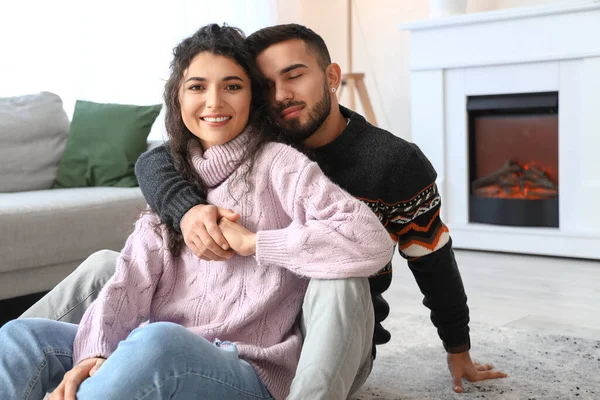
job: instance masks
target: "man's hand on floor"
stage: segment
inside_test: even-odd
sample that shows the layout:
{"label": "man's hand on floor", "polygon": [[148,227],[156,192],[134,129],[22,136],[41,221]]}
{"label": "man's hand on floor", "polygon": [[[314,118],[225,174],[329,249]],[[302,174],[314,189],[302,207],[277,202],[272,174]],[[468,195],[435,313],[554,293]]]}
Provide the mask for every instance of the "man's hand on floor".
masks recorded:
{"label": "man's hand on floor", "polygon": [[463,393],[463,378],[470,382],[473,382],[490,379],[504,378],[508,375],[499,371],[492,371],[493,367],[491,364],[485,364],[473,363],[471,359],[468,351],[455,354],[448,353],[447,359],[448,367],[452,376],[453,384],[453,390],[457,393]]}
{"label": "man's hand on floor", "polygon": [[208,261],[224,261],[230,259],[234,254],[219,227],[218,223],[221,218],[225,218],[235,223],[241,216],[231,210],[221,208],[211,205],[197,205],[188,210],[181,220],[180,225],[184,240],[186,244],[198,258]]}

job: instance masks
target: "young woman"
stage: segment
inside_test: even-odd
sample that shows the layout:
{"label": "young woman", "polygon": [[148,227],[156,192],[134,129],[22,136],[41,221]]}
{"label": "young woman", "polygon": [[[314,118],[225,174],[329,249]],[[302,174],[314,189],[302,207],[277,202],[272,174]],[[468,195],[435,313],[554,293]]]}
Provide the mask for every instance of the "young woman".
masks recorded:
{"label": "young woman", "polygon": [[51,399],[131,399],[284,399],[288,393],[301,350],[302,338],[297,319],[309,278],[336,279],[372,275],[392,257],[393,243],[375,215],[364,205],[330,182],[315,164],[291,147],[270,141],[273,136],[259,107],[263,93],[251,59],[244,49],[244,36],[236,28],[208,25],[175,47],[170,78],[165,86],[166,122],[170,148],[180,172],[190,181],[206,190],[209,203],[239,213],[239,221],[221,220],[221,229],[236,256],[224,262],[198,260],[184,244],[181,235],[151,212],[142,214],[122,251],[116,272],[77,326],[49,320],[27,319],[12,321],[0,330],[0,399],[40,399],[53,388]]}

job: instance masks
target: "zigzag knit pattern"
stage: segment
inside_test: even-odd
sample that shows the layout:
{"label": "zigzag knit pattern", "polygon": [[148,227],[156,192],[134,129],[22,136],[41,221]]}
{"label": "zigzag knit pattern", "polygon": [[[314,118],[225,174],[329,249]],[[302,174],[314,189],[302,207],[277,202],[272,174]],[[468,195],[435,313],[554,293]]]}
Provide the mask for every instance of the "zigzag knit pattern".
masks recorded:
{"label": "zigzag knit pattern", "polygon": [[388,204],[380,200],[361,199],[367,204],[397,241],[401,254],[407,259],[425,256],[443,247],[450,239],[449,230],[440,217],[441,198],[436,184],[432,183],[412,198],[392,204]]}

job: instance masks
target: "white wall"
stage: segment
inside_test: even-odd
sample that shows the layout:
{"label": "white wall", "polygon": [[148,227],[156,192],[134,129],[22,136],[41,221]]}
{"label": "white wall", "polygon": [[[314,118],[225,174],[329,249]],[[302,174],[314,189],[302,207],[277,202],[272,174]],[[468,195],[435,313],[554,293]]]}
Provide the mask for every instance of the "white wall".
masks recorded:
{"label": "white wall", "polygon": [[[425,0],[352,0],[353,8],[353,72],[364,72],[366,76],[366,84],[379,126],[409,140],[411,139],[410,125],[409,70],[409,33],[400,31],[397,27],[400,23],[429,18],[429,2]],[[278,23],[298,22],[311,28],[321,35],[327,43],[334,61],[339,63],[345,72],[347,68],[347,8],[348,0],[278,0]],[[468,0],[467,13],[480,12],[507,8],[529,6],[554,3],[566,0]],[[347,98],[345,94],[342,98],[342,103],[347,103]],[[357,101],[357,111],[362,111]]]}
{"label": "white wall", "polygon": [[[168,77],[173,48],[184,38],[206,23],[215,22],[238,26],[248,33],[272,24],[278,19],[275,13],[277,0],[221,0],[217,2],[208,0],[104,0],[102,4],[73,0],[30,0],[8,1],[0,0],[0,97],[15,96],[43,91],[51,91],[61,96],[67,114],[71,117],[76,100],[128,104],[161,104],[164,82]],[[162,113],[157,119],[150,134],[151,140],[159,140],[165,137]]]}

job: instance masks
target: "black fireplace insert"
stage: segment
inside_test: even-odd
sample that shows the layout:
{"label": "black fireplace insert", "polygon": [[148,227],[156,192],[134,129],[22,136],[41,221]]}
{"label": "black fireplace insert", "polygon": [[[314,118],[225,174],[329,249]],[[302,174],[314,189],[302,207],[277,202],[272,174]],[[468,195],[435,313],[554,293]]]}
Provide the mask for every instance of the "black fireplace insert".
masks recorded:
{"label": "black fireplace insert", "polygon": [[470,190],[469,221],[497,225],[532,227],[559,227],[558,132],[558,92],[545,92],[502,95],[474,96],[468,97],[467,106],[469,122],[469,174]]}

